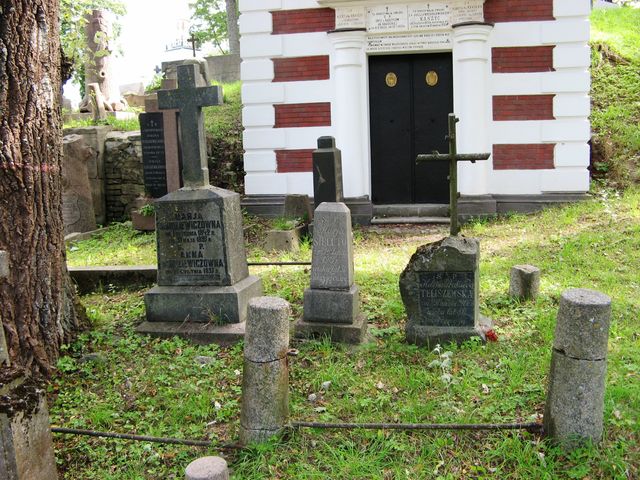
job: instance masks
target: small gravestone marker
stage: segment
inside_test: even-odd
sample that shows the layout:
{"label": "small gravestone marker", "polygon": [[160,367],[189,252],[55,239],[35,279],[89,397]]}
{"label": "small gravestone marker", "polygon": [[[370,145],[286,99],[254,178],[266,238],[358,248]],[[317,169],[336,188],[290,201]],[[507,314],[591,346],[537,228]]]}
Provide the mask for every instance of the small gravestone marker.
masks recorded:
{"label": "small gravestone marker", "polygon": [[65,235],[77,232],[84,232],[96,229],[96,225],[92,194],[88,170],[88,163],[93,155],[93,150],[85,144],[83,137],[74,134],[63,137],[63,160],[62,173],[63,177],[62,208]]}
{"label": "small gravestone marker", "polygon": [[335,138],[328,136],[318,138],[318,149],[312,153],[313,172],[314,200],[314,209],[324,202],[344,202],[343,193],[341,151],[335,147]]}
{"label": "small gravestone marker", "polygon": [[160,198],[168,193],[166,160],[164,136],[164,123],[163,114],[159,112],[152,113],[143,113],[139,114],[139,119],[140,125],[145,193],[153,198]]}
{"label": "small gravestone marker", "polygon": [[490,154],[457,154],[455,125],[458,120],[454,114],[449,114],[449,154],[418,154],[417,162],[448,160],[450,164],[450,213],[451,219],[450,236],[440,241],[420,246],[400,276],[400,291],[407,314],[406,336],[407,342],[419,345],[427,345],[431,347],[448,342],[461,342],[475,336],[485,339],[485,332],[490,329],[490,320],[479,315],[479,240],[458,237],[459,229],[457,211],[457,162],[486,160]]}
{"label": "small gravestone marker", "polygon": [[320,205],[315,211],[313,249],[310,288],[304,291],[304,309],[303,318],[296,323],[296,337],[312,337],[329,336],[334,342],[349,343],[359,343],[364,340],[367,326],[366,320],[360,311],[359,288],[354,282],[353,251],[353,242],[350,211],[343,203],[331,203],[327,202]]}
{"label": "small gravestone marker", "polygon": [[531,265],[516,265],[511,268],[510,273],[510,282],[509,295],[512,297],[523,300],[535,300],[538,295],[540,284],[540,269]]}
{"label": "small gravestone marker", "polygon": [[208,171],[204,149],[204,136],[201,107],[219,102],[222,96],[218,87],[195,87],[195,65],[185,65],[178,68],[179,89],[158,92],[160,107],[180,109],[181,138],[184,163],[183,175],[186,186],[155,201],[158,268],[158,286],[146,293],[145,300],[147,321],[138,327],[137,332],[161,336],[179,335],[200,342],[226,343],[243,337],[248,300],[263,293],[260,279],[248,274],[242,227],[242,219],[239,194],[208,185]]}

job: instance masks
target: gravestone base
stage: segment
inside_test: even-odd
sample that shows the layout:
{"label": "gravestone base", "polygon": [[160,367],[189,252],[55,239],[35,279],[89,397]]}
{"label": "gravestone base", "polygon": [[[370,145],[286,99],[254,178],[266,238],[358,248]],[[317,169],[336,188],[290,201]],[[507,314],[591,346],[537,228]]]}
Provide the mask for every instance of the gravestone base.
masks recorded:
{"label": "gravestone base", "polygon": [[148,291],[145,295],[146,316],[148,322],[174,322],[179,324],[184,322],[209,323],[218,325],[232,323],[238,323],[246,321],[247,304],[251,298],[262,295],[262,282],[257,276],[249,276],[235,284],[230,286],[157,286]]}
{"label": "gravestone base", "polygon": [[332,323],[349,324],[359,315],[359,291],[358,286],[354,284],[348,291],[313,289],[306,289],[304,293],[304,321],[312,323]]}
{"label": "gravestone base", "polygon": [[450,326],[439,326],[408,324],[406,327],[405,334],[407,343],[419,346],[426,346],[429,348],[434,348],[438,345],[444,345],[450,343],[455,343],[460,344],[475,337],[479,338],[483,343],[486,342],[486,337],[485,332],[492,328],[492,320],[481,315],[479,319],[479,327],[467,326],[462,326],[458,327]]}
{"label": "gravestone base", "polygon": [[204,345],[214,343],[223,346],[229,345],[243,339],[245,334],[245,322],[222,325],[217,325],[209,323],[203,323],[185,322],[181,323],[175,322],[151,322],[145,321],[136,328],[136,333],[159,338],[171,338],[177,336],[190,341],[195,344]]}
{"label": "gravestone base", "polygon": [[364,315],[358,315],[351,324],[309,322],[301,318],[295,323],[294,330],[294,337],[301,339],[319,339],[323,337],[328,337],[333,343],[359,344],[366,341],[367,322]]}

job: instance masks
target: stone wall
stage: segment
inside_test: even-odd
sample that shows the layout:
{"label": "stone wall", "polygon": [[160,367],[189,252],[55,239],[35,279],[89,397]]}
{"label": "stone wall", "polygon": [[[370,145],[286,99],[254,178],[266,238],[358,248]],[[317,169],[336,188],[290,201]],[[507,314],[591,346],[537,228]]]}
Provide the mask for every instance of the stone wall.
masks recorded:
{"label": "stone wall", "polygon": [[[236,54],[222,55],[205,57],[207,64],[208,73],[210,79],[217,83],[232,83],[240,80],[240,56]],[[162,62],[162,69],[167,79],[177,79],[177,66],[183,64],[183,60]]]}
{"label": "stone wall", "polygon": [[142,163],[142,153],[140,131],[133,132],[112,132],[107,135],[105,142],[105,152],[106,198],[107,222],[126,220],[130,218],[130,211],[136,198],[144,193],[144,187]]}

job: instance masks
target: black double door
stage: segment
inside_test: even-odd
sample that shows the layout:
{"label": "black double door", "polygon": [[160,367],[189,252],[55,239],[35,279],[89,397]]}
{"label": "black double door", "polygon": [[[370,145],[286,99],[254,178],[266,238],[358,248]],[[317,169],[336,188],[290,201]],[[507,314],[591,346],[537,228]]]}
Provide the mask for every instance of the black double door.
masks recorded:
{"label": "black double door", "polygon": [[445,154],[448,150],[447,133],[447,117],[453,110],[452,65],[451,53],[381,56],[369,56],[370,133],[371,148],[372,200],[374,204],[413,203],[449,203],[448,165],[446,161],[415,164],[417,154],[438,151]]}

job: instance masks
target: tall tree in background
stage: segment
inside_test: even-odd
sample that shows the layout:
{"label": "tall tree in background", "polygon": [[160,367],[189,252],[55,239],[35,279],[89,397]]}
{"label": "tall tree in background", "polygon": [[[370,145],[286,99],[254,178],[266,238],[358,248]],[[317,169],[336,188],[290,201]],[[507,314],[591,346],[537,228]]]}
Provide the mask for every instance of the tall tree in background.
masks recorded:
{"label": "tall tree in background", "polygon": [[224,46],[225,41],[228,40],[229,49],[229,53],[234,54],[239,54],[240,48],[239,37],[237,0],[226,0],[224,10],[222,7],[223,0],[197,0],[189,5],[193,12],[192,17],[194,24],[192,32],[200,43],[212,42],[221,53],[226,53]]}
{"label": "tall tree in background", "polygon": [[50,374],[55,366],[61,344],[80,326],[81,318],[75,314],[73,289],[66,271],[61,206],[61,175],[62,139],[60,111],[61,61],[59,26],[59,0],[0,0],[0,249],[9,252],[9,278],[0,283],[0,319],[4,329],[12,362],[38,374]]}

